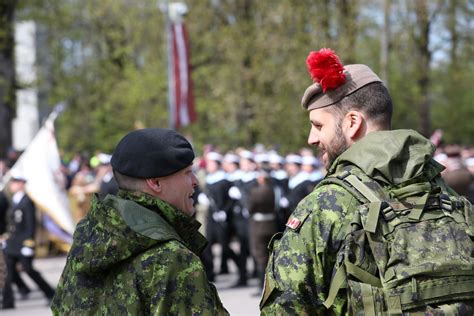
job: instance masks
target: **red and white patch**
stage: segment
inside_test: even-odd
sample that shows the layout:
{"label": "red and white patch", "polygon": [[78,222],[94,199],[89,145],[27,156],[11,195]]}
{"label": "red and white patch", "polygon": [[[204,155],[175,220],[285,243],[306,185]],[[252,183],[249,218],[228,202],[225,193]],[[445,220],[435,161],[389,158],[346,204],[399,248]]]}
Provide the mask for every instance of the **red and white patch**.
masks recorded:
{"label": "red and white patch", "polygon": [[296,229],[301,225],[301,221],[296,218],[290,218],[286,224],[286,226],[290,228],[295,230]]}

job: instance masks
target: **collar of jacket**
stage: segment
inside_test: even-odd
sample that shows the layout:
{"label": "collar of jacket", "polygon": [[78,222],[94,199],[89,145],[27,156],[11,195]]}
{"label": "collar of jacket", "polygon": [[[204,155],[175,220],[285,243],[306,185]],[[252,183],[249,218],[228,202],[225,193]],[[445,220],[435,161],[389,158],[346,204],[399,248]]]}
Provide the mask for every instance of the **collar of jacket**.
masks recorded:
{"label": "collar of jacket", "polygon": [[180,241],[195,253],[199,255],[207,244],[206,238],[198,232],[198,228],[202,225],[192,217],[183,213],[176,208],[162,200],[145,193],[120,190],[116,196],[108,195],[104,203],[113,205],[119,211],[127,225],[136,232],[149,238],[162,241],[174,239]]}
{"label": "collar of jacket", "polygon": [[374,179],[390,185],[406,185],[412,183],[429,181],[438,175],[445,168],[433,159],[434,145],[421,135],[415,131],[411,130],[393,130],[389,131],[379,131],[371,132],[351,146],[336,159],[328,171],[328,174],[337,174],[343,170],[346,165],[354,165],[361,169],[365,174]]}

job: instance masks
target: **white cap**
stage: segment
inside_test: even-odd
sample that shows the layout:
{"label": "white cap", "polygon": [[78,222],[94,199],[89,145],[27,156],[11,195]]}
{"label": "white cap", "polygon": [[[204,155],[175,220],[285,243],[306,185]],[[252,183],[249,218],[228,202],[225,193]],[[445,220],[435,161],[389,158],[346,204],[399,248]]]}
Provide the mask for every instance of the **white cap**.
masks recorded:
{"label": "white cap", "polygon": [[225,162],[234,163],[239,163],[239,158],[238,156],[234,154],[229,153],[225,155],[223,159],[224,159]]}
{"label": "white cap", "polygon": [[265,153],[261,153],[256,155],[255,156],[255,161],[258,163],[268,162],[269,160],[269,158],[267,154]]}
{"label": "white cap", "polygon": [[269,162],[272,163],[284,164],[285,161],[283,157],[275,153],[269,155]]}
{"label": "white cap", "polygon": [[243,150],[245,151],[241,151],[239,154],[242,160],[243,159],[254,160],[254,154],[251,152],[247,150]]}
{"label": "white cap", "polygon": [[302,160],[301,156],[293,154],[290,154],[286,156],[286,163],[302,164]]}
{"label": "white cap", "polygon": [[23,173],[18,169],[11,169],[10,172],[10,179],[16,181],[21,181],[26,182],[27,180]]}
{"label": "white cap", "polygon": [[318,161],[316,157],[312,156],[303,156],[302,159],[302,164],[305,165],[311,165],[316,166],[318,165]]}
{"label": "white cap", "polygon": [[103,153],[99,153],[101,154],[98,154],[98,157],[100,164],[110,164],[110,161],[112,156],[108,154]]}
{"label": "white cap", "polygon": [[218,161],[218,162],[222,161],[222,155],[216,152],[210,152],[206,154],[206,158],[207,160]]}

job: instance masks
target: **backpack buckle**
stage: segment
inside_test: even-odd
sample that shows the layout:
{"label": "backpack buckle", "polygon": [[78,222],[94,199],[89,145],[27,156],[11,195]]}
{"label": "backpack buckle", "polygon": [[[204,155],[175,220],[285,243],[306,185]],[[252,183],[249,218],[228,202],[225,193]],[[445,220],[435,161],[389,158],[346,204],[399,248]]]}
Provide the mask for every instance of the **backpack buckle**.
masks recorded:
{"label": "backpack buckle", "polygon": [[443,193],[439,195],[439,201],[440,207],[444,210],[451,212],[453,209],[453,204],[448,195]]}
{"label": "backpack buckle", "polygon": [[340,174],[335,176],[339,179],[342,180],[343,180],[350,175],[350,172],[346,170],[345,170]]}
{"label": "backpack buckle", "polygon": [[394,210],[388,203],[384,201],[381,206],[383,218],[387,221],[389,221],[396,217],[396,214]]}

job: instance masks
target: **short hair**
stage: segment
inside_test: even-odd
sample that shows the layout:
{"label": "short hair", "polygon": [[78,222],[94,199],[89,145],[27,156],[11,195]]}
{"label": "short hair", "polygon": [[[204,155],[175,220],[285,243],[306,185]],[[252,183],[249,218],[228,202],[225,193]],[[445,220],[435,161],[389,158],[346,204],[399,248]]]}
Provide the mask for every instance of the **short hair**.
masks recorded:
{"label": "short hair", "polygon": [[113,173],[116,181],[119,188],[120,189],[131,191],[143,191],[144,187],[144,179],[140,178],[136,178],[132,177],[122,174],[115,170],[113,170]]}
{"label": "short hair", "polygon": [[393,110],[392,100],[387,88],[380,82],[372,82],[345,97],[335,104],[329,107],[328,110],[333,113],[342,117],[350,111],[353,110],[357,110],[363,112],[369,120],[379,127],[385,129],[390,129]]}

